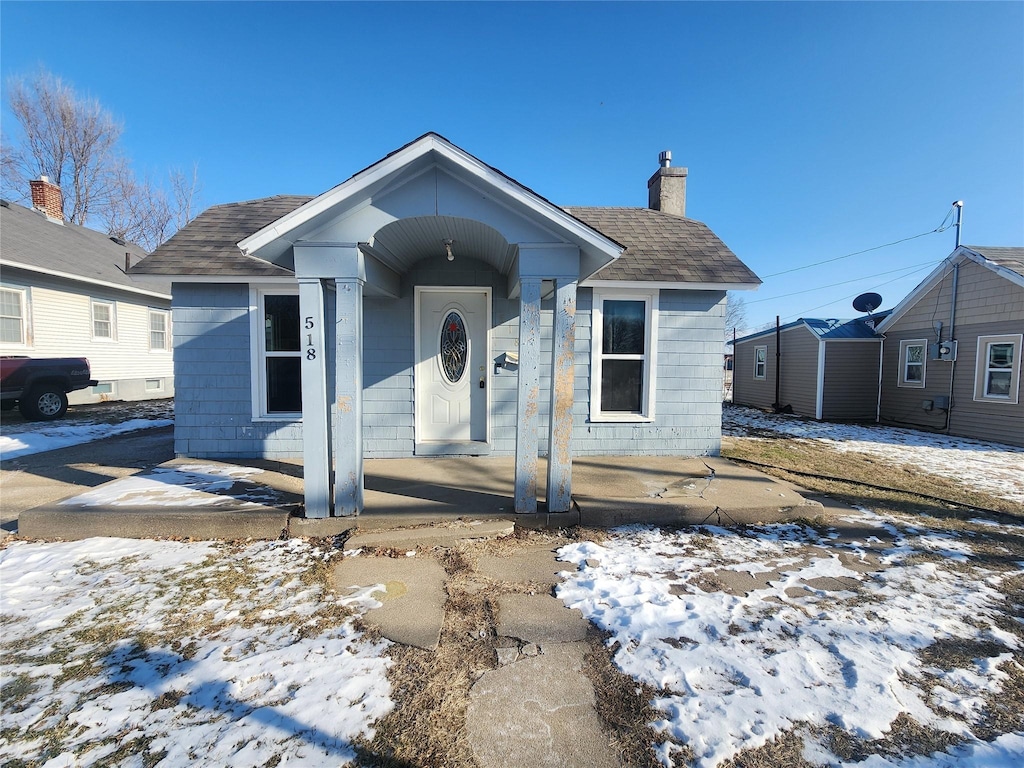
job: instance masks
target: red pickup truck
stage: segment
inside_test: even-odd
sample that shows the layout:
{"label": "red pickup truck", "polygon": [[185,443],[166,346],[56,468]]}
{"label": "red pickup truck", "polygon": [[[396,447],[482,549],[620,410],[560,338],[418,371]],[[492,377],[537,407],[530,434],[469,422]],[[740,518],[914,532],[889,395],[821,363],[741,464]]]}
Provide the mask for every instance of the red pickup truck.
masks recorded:
{"label": "red pickup truck", "polygon": [[68,405],[67,393],[97,385],[97,381],[92,379],[88,360],[84,358],[64,358],[42,359],[19,356],[0,356],[0,410],[11,410],[16,403],[26,420],[53,420],[61,417],[66,413]]}

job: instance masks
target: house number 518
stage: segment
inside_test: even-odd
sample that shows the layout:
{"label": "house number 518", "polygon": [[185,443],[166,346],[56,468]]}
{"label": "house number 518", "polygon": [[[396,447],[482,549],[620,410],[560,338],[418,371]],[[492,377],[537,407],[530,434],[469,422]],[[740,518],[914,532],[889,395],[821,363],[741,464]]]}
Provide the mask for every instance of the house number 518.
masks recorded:
{"label": "house number 518", "polygon": [[[308,360],[316,360],[316,350],[314,345],[312,331],[307,334],[307,339],[305,353],[305,358]],[[304,323],[304,327],[307,331],[311,331],[316,327],[312,316],[307,316]]]}

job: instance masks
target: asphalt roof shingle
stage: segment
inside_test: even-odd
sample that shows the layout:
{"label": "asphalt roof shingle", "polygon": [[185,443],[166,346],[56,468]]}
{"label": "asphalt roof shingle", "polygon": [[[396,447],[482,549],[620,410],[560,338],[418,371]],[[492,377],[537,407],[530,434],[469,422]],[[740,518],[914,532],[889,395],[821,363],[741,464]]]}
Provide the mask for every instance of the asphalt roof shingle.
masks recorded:
{"label": "asphalt roof shingle", "polygon": [[1024,276],[1024,247],[1010,247],[976,246],[970,245],[966,247],[980,254],[990,261]]}
{"label": "asphalt roof shingle", "polygon": [[[758,284],[759,280],[704,223],[643,208],[565,207],[565,212],[626,247],[622,256],[595,276],[598,280]],[[244,255],[237,247],[238,242],[314,198],[306,196],[277,196],[251,201],[214,206],[197,217],[133,269],[133,273],[157,275],[226,276],[291,276],[292,271],[260,259]]]}
{"label": "asphalt roof shingle", "polygon": [[0,205],[0,261],[10,266],[20,265],[46,272],[57,272],[89,280],[111,284],[133,290],[170,295],[170,281],[135,281],[124,270],[126,252],[135,263],[147,255],[145,250],[133,243],[118,244],[104,233],[78,225],[51,221],[39,212],[14,203]]}

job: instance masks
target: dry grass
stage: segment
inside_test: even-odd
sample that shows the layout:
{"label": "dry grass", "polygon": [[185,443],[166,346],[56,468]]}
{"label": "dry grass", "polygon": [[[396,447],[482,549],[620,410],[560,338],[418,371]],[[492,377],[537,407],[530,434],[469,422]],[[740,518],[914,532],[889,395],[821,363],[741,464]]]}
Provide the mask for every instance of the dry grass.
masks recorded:
{"label": "dry grass", "polygon": [[[723,439],[722,456],[769,465],[774,468],[757,467],[762,471],[816,492],[827,494],[845,503],[858,506],[868,506],[877,512],[910,513],[924,513],[939,516],[975,516],[973,510],[955,509],[944,503],[924,499],[916,493],[921,491],[921,469],[908,465],[897,466],[866,454],[838,451],[825,444],[772,435],[770,440]],[[966,488],[955,480],[935,475],[928,475],[927,491],[930,495],[947,499],[969,507],[992,510],[1021,519],[1024,515],[1020,504]],[[854,482],[844,482],[793,474],[787,470],[847,479]],[[891,487],[897,491],[885,491],[857,483]]]}

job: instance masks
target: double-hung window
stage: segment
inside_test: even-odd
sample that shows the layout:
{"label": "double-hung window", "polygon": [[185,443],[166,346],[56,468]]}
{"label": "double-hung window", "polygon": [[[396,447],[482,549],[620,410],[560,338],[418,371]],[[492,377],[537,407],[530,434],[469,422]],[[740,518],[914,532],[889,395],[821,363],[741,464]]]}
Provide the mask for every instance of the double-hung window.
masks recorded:
{"label": "double-hung window", "polygon": [[1022,345],[1022,334],[983,336],[978,338],[978,356],[975,377],[974,400],[979,401],[986,401],[1016,404],[1018,400]]}
{"label": "double-hung window", "polygon": [[927,340],[904,340],[900,342],[900,369],[898,387],[925,388],[925,375]]}
{"label": "double-hung window", "polygon": [[767,345],[762,346],[758,346],[754,348],[754,371],[753,375],[755,379],[762,380],[766,378]]}
{"label": "double-hung window", "polygon": [[156,351],[166,351],[168,348],[168,329],[169,315],[166,311],[149,309],[149,339],[150,349]]}
{"label": "double-hung window", "polygon": [[592,346],[591,421],[648,421],[654,418],[655,368],[655,349],[657,310],[657,293],[645,294],[621,293],[603,294],[594,291]]}
{"label": "double-hung window", "polygon": [[256,292],[253,329],[256,349],[254,360],[254,417],[294,420],[301,416],[301,366],[299,300],[297,292],[279,289]]}
{"label": "double-hung window", "polygon": [[94,300],[91,303],[92,325],[93,331],[92,335],[94,340],[116,340],[116,325],[115,306],[113,302]]}
{"label": "double-hung window", "polygon": [[28,297],[26,289],[6,287],[0,288],[0,343],[21,346],[28,346],[28,329],[27,316]]}

